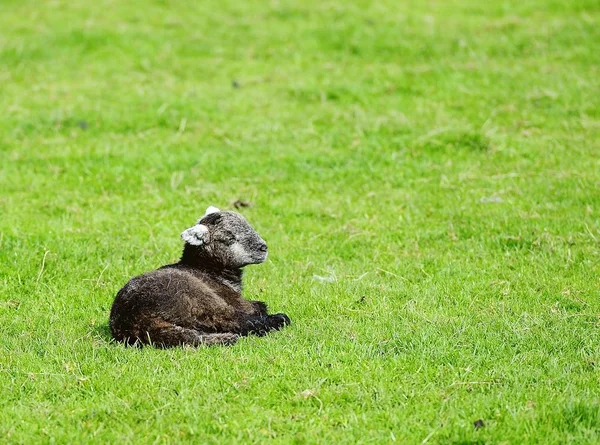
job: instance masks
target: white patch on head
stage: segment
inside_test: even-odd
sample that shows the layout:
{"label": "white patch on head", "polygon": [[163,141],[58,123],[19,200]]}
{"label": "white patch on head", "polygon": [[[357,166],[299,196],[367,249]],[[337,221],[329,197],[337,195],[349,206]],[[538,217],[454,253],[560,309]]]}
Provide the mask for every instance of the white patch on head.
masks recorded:
{"label": "white patch on head", "polygon": [[187,243],[191,245],[198,246],[205,244],[208,240],[208,229],[205,225],[197,224],[192,227],[185,230],[181,233],[181,238]]}
{"label": "white patch on head", "polygon": [[240,243],[236,242],[230,247],[233,254],[234,260],[237,264],[247,264],[253,262],[253,258]]}
{"label": "white patch on head", "polygon": [[220,212],[220,209],[217,208],[213,206],[209,206],[206,210],[204,217],[205,216],[214,213]]}

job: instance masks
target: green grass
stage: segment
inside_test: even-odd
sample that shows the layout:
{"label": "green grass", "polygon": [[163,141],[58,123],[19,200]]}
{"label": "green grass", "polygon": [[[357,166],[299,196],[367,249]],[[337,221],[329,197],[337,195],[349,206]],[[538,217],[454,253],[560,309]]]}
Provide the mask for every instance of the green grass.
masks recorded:
{"label": "green grass", "polygon": [[[199,443],[598,443],[600,431],[600,4],[595,0],[554,0],[302,1],[15,1],[3,0],[0,11],[0,441],[12,443],[174,443],[184,441]],[[245,294],[291,316],[293,326],[264,338],[246,338],[233,347],[162,350],[125,348],[111,342],[106,322],[114,294],[130,277],[179,258],[180,235],[210,204],[229,209],[237,198],[254,204],[242,211],[270,245],[270,260],[247,270]]]}

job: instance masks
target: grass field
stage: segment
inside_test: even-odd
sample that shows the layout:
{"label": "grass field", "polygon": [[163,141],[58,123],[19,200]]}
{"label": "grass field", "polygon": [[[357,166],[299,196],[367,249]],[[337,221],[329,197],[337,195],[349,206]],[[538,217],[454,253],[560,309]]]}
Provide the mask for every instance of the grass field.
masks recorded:
{"label": "grass field", "polygon": [[[596,0],[574,0],[283,1],[2,1],[0,12],[0,442],[15,443],[391,443],[599,443],[600,432],[600,3]],[[270,244],[270,260],[247,269],[245,294],[291,316],[293,326],[265,338],[244,338],[234,347],[162,350],[126,348],[111,342],[106,319],[115,293],[130,277],[179,258],[180,235],[210,204],[230,210],[237,199],[253,204],[241,211]]]}

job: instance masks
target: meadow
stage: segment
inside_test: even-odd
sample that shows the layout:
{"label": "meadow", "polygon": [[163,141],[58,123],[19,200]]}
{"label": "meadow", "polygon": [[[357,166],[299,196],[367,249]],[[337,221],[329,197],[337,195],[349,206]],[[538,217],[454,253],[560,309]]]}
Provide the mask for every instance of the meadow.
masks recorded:
{"label": "meadow", "polygon": [[[600,5],[597,0],[527,0],[237,1],[1,0],[0,11],[0,443],[32,443],[599,443],[600,431]],[[178,259],[182,245],[179,235],[211,205],[234,210],[236,201],[250,205],[239,209],[270,245],[269,261],[246,269],[245,294],[291,316],[292,326],[264,338],[248,337],[231,347],[158,349],[124,347],[111,341],[107,321],[114,294],[129,278]]]}

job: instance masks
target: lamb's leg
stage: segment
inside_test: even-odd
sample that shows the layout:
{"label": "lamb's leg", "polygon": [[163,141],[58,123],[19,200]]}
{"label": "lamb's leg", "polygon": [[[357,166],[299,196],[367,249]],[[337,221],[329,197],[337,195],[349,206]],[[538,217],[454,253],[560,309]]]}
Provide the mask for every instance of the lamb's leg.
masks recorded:
{"label": "lamb's leg", "polygon": [[252,305],[254,308],[256,315],[265,316],[267,316],[268,309],[266,303],[265,303],[261,301],[249,301],[253,304]]}
{"label": "lamb's leg", "polygon": [[169,326],[151,327],[145,331],[140,339],[141,343],[150,344],[162,348],[167,348],[187,345],[191,346],[212,345],[229,345],[233,344],[238,340],[239,336],[233,333],[206,333],[174,325]]}
{"label": "lamb's leg", "polygon": [[269,331],[279,330],[290,324],[290,320],[288,316],[284,314],[279,313],[277,314],[262,316],[253,316],[245,318],[243,322],[240,325],[240,329],[235,331],[238,335],[248,335],[253,334],[259,336],[265,336]]}
{"label": "lamb's leg", "polygon": [[291,324],[291,320],[286,314],[282,313],[278,313],[276,314],[268,315],[267,318],[269,326],[273,330],[279,330],[286,326]]}
{"label": "lamb's leg", "polygon": [[200,345],[208,345],[206,346],[215,345],[231,345],[236,343],[240,336],[232,333],[200,333],[201,340]]}

